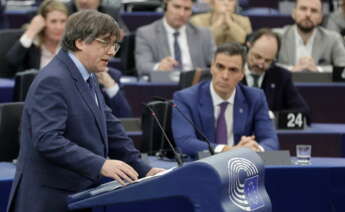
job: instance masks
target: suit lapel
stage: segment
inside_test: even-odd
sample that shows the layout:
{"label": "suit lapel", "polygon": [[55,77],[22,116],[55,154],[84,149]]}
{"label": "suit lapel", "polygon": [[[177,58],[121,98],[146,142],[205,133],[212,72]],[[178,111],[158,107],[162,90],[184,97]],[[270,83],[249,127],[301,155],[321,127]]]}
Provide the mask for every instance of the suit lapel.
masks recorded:
{"label": "suit lapel", "polygon": [[215,124],[214,113],[213,104],[209,88],[210,84],[210,82],[209,82],[202,84],[199,93],[200,98],[199,103],[199,116],[201,120],[202,126],[202,130],[206,135],[210,142],[215,142]]}
{"label": "suit lapel", "polygon": [[[194,32],[190,25],[188,23],[186,26],[186,32],[187,40],[189,48],[189,53],[191,58],[191,62],[200,60],[201,59],[200,57],[201,55],[199,51],[200,51],[200,48],[191,44],[199,43],[195,41],[196,37],[195,35],[194,37]],[[198,68],[199,67],[194,67],[194,64],[192,64],[194,68]]]}
{"label": "suit lapel", "polygon": [[322,49],[323,49],[322,46],[322,42],[321,35],[318,29],[316,28],[315,36],[312,46],[312,57],[314,60],[316,64],[318,64],[321,57]]}
{"label": "suit lapel", "polygon": [[170,51],[168,40],[167,36],[168,36],[163,24],[163,19],[157,23],[157,35],[158,49],[159,53],[158,54],[160,58],[164,58],[168,56],[172,56],[171,52]]}
{"label": "suit lapel", "polygon": [[294,27],[292,26],[287,29],[288,31],[288,32],[285,44],[285,48],[287,49],[287,53],[288,63],[291,64],[296,64],[294,63],[298,61],[295,61],[296,48],[296,44],[295,46],[296,40],[294,31]]}
{"label": "suit lapel", "polygon": [[236,145],[238,141],[236,139],[239,135],[243,135],[247,118],[248,110],[248,105],[244,96],[240,85],[237,85],[236,90],[234,105],[233,114],[233,118],[234,118],[233,123],[233,127],[234,141]]}
{"label": "suit lapel", "polygon": [[97,98],[99,102],[100,107],[98,107],[91,94],[89,90],[89,88],[87,84],[82,77],[77,68],[66,52],[63,50],[61,50],[58,55],[62,62],[64,62],[67,66],[70,73],[75,82],[76,87],[83,100],[92,113],[94,117],[96,120],[97,125],[100,131],[103,138],[103,142],[106,143],[105,140],[106,136],[105,129],[105,124],[104,111],[102,101],[100,101],[100,94],[99,88],[96,88],[96,92]]}

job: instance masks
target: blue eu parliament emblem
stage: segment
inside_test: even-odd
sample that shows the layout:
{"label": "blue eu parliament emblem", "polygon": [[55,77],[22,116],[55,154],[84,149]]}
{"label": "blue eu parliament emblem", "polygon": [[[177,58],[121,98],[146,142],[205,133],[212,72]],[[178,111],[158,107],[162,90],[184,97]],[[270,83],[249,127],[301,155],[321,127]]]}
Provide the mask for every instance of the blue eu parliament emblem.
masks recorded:
{"label": "blue eu parliament emblem", "polygon": [[229,197],[233,204],[245,211],[254,211],[265,206],[263,199],[258,191],[259,179],[258,170],[256,166],[250,161],[246,159],[242,158],[233,158],[228,161],[229,185]]}

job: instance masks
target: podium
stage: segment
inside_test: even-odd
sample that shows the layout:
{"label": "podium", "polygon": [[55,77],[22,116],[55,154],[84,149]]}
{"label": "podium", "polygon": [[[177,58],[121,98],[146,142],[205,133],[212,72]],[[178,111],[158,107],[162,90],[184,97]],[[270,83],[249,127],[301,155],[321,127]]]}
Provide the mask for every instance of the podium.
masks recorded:
{"label": "podium", "polygon": [[128,211],[132,212],[137,211],[169,211],[189,212],[193,211],[204,212],[227,212],[225,211],[238,212],[252,211],[259,212],[267,212],[272,210],[271,202],[264,185],[264,168],[261,158],[254,152],[246,148],[239,148],[232,151],[226,152],[186,164],[160,176],[149,178],[140,182],[127,185],[110,191],[98,192],[101,188],[106,188],[108,185],[102,185],[98,187],[76,194],[70,196],[68,204],[69,209],[95,208],[100,207],[104,211]]}

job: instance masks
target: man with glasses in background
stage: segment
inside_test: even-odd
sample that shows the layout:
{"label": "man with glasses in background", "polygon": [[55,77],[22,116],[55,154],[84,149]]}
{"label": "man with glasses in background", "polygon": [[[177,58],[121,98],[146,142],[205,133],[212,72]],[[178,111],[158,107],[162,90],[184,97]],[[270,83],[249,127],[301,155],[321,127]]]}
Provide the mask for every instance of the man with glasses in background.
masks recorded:
{"label": "man with glasses in background", "polygon": [[8,211],[62,212],[67,211],[67,196],[100,184],[102,177],[109,177],[123,184],[132,182],[140,177],[154,175],[163,170],[149,167],[141,160],[139,151],[135,149],[132,141],[126,134],[118,119],[113,115],[105,103],[94,74],[105,72],[110,58],[117,52],[120,33],[117,24],[113,18],[108,15],[95,11],[87,10],[72,15],[67,22],[65,34],[62,41],[62,49],[47,66],[40,71],[31,86],[27,96],[22,117],[20,150],[15,177],[13,184],[9,202]]}
{"label": "man with glasses in background", "polygon": [[269,29],[261,29],[251,34],[247,40],[247,45],[249,49],[247,57],[247,62],[245,66],[245,77],[241,82],[250,87],[255,87],[263,89],[267,99],[268,105],[271,111],[275,112],[284,111],[296,111],[301,112],[306,115],[308,120],[310,119],[310,110],[303,98],[299,93],[292,80],[292,74],[287,70],[274,64],[280,47],[280,39],[278,34],[273,32]]}

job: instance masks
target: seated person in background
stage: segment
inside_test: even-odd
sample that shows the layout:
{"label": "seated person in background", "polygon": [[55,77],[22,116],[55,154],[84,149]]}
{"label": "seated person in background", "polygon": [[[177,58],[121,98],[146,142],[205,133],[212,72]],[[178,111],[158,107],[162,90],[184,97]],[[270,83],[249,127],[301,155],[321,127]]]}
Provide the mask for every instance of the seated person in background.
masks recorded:
{"label": "seated person in background", "polygon": [[113,69],[109,68],[108,72],[104,72],[98,73],[95,74],[100,85],[102,89],[102,93],[106,103],[112,110],[112,112],[115,116],[119,118],[132,117],[133,115],[131,107],[128,102],[122,91],[120,89],[120,79],[122,75],[120,71]]}
{"label": "seated person in background", "polygon": [[99,12],[107,14],[111,16],[119,23],[121,30],[121,41],[123,37],[123,36],[128,33],[128,30],[126,26],[120,16],[120,13],[119,8],[117,8],[107,5],[102,5],[102,0],[70,0],[66,5],[68,9],[70,14],[72,14],[78,11],[86,9],[93,9],[99,11]]}
{"label": "seated person in background", "polygon": [[198,68],[206,68],[211,63],[211,59],[214,49],[214,45],[212,36],[209,30],[196,27],[189,23],[188,22],[192,13],[192,0],[166,0],[165,4],[165,13],[163,18],[149,25],[141,27],[137,30],[136,37],[135,53],[136,67],[139,75],[147,74],[153,71],[161,71],[184,70],[189,71]]}
{"label": "seated person in background", "polygon": [[278,59],[278,63],[288,66],[289,70],[294,71],[304,71],[323,72],[332,70],[330,66],[345,66],[345,48],[343,44],[343,40],[338,33],[326,29],[320,26],[319,25],[322,19],[322,5],[320,0],[296,0],[296,5],[293,11],[292,16],[295,22],[295,24],[276,30],[281,36],[282,43]]}
{"label": "seated person in background", "polygon": [[252,32],[251,24],[249,18],[241,15],[235,14],[235,9],[237,0],[211,0],[210,3],[212,8],[212,12],[196,15],[191,18],[191,23],[197,26],[208,27],[212,32],[214,38],[217,45],[223,44],[227,42],[237,42],[244,43],[245,39],[248,34]]}
{"label": "seated person in background", "polygon": [[31,69],[39,69],[47,65],[60,49],[60,42],[64,33],[66,23],[68,16],[68,11],[64,4],[56,0],[47,0],[42,3],[38,9],[38,13],[32,20],[21,37],[8,52],[7,57],[8,62],[20,71]]}
{"label": "seated person in background", "polygon": [[[264,93],[260,89],[247,87],[239,82],[243,79],[246,51],[244,47],[238,43],[228,43],[218,47],[215,54],[211,67],[212,81],[204,81],[192,87],[179,91],[174,94],[174,102],[180,109],[204,134],[215,148],[215,152],[227,151],[237,147],[247,147],[255,151],[275,150],[279,148],[278,140],[272,121],[269,117],[269,111]],[[172,114],[172,132],[177,146],[185,153],[192,156],[201,151],[208,149],[207,143],[202,138],[190,124],[183,117],[175,108]]]}
{"label": "seated person in background", "polygon": [[330,14],[327,20],[326,28],[337,32],[341,34],[344,39],[345,33],[345,0],[342,0],[342,5],[335,11]]}
{"label": "seated person in background", "polygon": [[305,114],[308,119],[310,116],[310,110],[303,98],[299,93],[292,80],[292,73],[282,67],[276,66],[274,62],[279,51],[280,45],[279,35],[273,32],[269,29],[260,29],[252,34],[247,42],[249,50],[247,56],[247,62],[245,66],[245,76],[242,83],[250,87],[255,87],[263,89],[267,99],[268,105],[271,111],[275,112],[282,111],[292,111],[301,112]]}
{"label": "seated person in background", "polygon": [[[65,24],[68,17],[68,12],[65,5],[57,0],[45,0],[40,6],[38,10],[38,14],[34,17],[24,33],[9,51],[6,57],[9,63],[17,67],[17,71],[22,71],[30,69],[40,69],[47,65],[57,53],[60,48],[60,44],[65,28]],[[126,117],[131,116],[131,109],[128,103],[118,85],[121,74],[120,72],[114,69],[110,69],[109,73],[106,72],[96,76],[110,80],[99,80],[101,85],[104,87],[103,92],[108,104],[111,108],[116,116],[121,117]],[[108,79],[112,77],[114,78],[112,80]]]}

